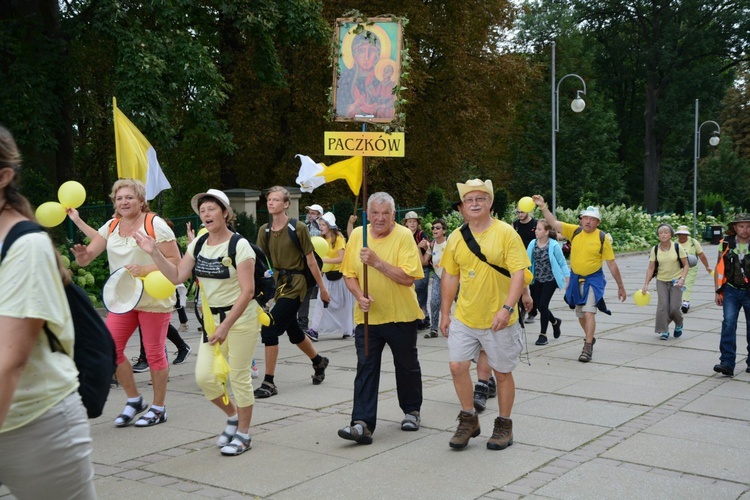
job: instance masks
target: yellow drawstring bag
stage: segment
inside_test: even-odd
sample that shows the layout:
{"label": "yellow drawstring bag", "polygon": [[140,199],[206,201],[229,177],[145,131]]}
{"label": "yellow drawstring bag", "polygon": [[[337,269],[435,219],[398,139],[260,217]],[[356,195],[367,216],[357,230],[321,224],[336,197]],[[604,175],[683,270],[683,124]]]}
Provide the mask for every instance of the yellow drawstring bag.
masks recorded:
{"label": "yellow drawstring bag", "polygon": [[[221,352],[221,346],[218,342],[213,345],[213,356],[212,371],[218,382],[224,387],[224,392],[222,400],[225,405],[229,405],[229,398],[226,386],[230,370],[229,364]],[[216,327],[212,313],[202,286],[199,284],[202,301],[202,309],[205,334],[210,338],[214,334]]]}

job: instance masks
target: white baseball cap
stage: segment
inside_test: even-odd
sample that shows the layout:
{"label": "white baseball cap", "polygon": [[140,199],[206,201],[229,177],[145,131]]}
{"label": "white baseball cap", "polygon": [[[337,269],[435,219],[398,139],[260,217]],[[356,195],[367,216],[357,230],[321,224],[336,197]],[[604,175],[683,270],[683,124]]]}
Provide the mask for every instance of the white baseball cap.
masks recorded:
{"label": "white baseball cap", "polygon": [[595,218],[601,221],[601,216],[600,212],[598,208],[593,206],[588,206],[587,208],[580,213],[580,217],[587,216]]}

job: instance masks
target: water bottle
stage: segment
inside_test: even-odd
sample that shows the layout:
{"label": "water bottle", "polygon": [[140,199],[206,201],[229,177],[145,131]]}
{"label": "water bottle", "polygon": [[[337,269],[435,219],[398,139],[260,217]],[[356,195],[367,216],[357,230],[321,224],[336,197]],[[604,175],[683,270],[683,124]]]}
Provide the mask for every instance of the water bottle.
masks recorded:
{"label": "water bottle", "polygon": [[[672,281],[672,285],[675,286],[677,286],[677,284],[679,281],[679,279],[673,279]],[[681,289],[682,292],[685,292],[687,287],[686,286],[682,286]]]}
{"label": "water bottle", "polygon": [[270,268],[264,272],[264,276],[265,278],[269,278],[273,277],[274,273],[273,269],[270,269]]}

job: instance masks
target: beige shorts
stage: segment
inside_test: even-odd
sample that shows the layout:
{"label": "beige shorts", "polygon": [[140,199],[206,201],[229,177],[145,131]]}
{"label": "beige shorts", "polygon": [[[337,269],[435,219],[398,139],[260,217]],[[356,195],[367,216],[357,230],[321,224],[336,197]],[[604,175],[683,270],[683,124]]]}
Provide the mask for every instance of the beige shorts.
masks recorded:
{"label": "beige shorts", "polygon": [[[575,313],[577,318],[583,318],[586,313],[592,313],[596,315],[597,311],[595,295],[590,288],[585,305],[577,305],[575,309]],[[583,292],[584,282],[579,282],[579,290],[582,296]]]}
{"label": "beige shorts", "polygon": [[449,358],[453,363],[478,359],[480,349],[486,352],[489,364],[493,369],[501,373],[511,373],[518,363],[523,346],[520,336],[521,332],[520,324],[517,322],[500,331],[494,332],[490,329],[477,329],[469,327],[454,317],[451,322],[448,339]]}

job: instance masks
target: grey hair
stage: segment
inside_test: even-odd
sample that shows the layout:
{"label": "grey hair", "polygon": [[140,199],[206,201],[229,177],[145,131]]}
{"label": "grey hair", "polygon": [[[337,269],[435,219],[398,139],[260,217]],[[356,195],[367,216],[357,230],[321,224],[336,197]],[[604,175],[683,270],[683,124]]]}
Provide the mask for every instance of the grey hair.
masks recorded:
{"label": "grey hair", "polygon": [[369,196],[367,204],[367,209],[369,213],[372,204],[386,204],[391,208],[391,213],[395,215],[395,202],[392,196],[385,192],[376,192]]}

